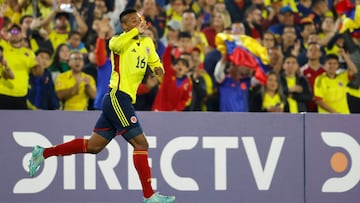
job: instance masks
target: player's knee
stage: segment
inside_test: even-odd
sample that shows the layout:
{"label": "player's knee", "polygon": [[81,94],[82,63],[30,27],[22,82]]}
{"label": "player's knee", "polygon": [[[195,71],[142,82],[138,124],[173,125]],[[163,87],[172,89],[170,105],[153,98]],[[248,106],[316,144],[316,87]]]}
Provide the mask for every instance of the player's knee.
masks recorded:
{"label": "player's knee", "polygon": [[130,143],[133,145],[134,149],[139,150],[147,150],[149,148],[149,144],[148,144],[147,140],[143,134],[139,134],[141,135],[134,137],[134,139],[132,139],[131,138]]}
{"label": "player's knee", "polygon": [[95,154],[96,154],[102,151],[104,147],[102,146],[88,146],[88,153]]}

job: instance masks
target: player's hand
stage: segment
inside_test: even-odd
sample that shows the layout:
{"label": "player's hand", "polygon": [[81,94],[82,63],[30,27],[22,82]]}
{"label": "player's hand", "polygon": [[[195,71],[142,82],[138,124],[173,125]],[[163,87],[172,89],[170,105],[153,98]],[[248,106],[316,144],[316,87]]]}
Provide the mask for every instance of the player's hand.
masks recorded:
{"label": "player's hand", "polygon": [[146,81],[146,87],[147,85],[148,89],[152,89],[154,87],[159,84],[159,82],[157,78],[155,76],[151,75],[150,75]]}
{"label": "player's hand", "polygon": [[140,34],[142,34],[148,29],[148,25],[147,25],[146,21],[143,20],[136,26]]}
{"label": "player's hand", "polygon": [[163,76],[164,75],[164,71],[162,67],[155,67],[154,70],[154,74],[159,77],[159,76]]}

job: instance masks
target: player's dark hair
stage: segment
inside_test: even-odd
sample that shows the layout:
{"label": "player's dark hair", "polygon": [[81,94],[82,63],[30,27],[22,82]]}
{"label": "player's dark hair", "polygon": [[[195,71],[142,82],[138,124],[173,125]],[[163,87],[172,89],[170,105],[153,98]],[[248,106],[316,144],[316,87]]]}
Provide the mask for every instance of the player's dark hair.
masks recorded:
{"label": "player's dark hair", "polygon": [[127,8],[129,9],[125,9],[120,15],[119,18],[121,23],[124,23],[124,17],[129,14],[133,13],[137,13],[137,10],[136,10],[132,8]]}

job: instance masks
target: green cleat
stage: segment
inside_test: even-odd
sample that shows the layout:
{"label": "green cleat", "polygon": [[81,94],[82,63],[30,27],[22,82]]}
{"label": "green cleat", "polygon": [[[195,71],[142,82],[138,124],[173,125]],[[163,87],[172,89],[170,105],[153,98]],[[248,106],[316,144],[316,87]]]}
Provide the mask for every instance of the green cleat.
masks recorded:
{"label": "green cleat", "polygon": [[173,203],[175,200],[175,196],[165,196],[161,195],[158,193],[154,193],[150,198],[146,199],[144,199],[143,203]]}
{"label": "green cleat", "polygon": [[32,178],[38,170],[42,163],[43,163],[44,159],[43,154],[44,148],[39,146],[35,146],[32,152],[32,155],[29,166],[29,173]]}

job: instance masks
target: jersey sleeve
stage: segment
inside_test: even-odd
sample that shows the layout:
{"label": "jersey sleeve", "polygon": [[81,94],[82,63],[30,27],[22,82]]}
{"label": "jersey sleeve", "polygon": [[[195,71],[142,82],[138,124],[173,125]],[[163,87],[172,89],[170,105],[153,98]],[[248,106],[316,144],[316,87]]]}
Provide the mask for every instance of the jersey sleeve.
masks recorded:
{"label": "jersey sleeve", "polygon": [[122,49],[126,47],[127,45],[131,40],[132,39],[139,34],[139,32],[137,28],[134,28],[128,32],[125,32],[117,36],[115,36],[110,39],[109,46],[110,50],[111,50],[116,53],[120,53]]}
{"label": "jersey sleeve", "polygon": [[160,58],[157,53],[155,47],[155,46],[152,40],[150,39],[149,38],[148,42],[150,50],[149,58],[148,60],[148,64],[152,71],[155,67],[159,67],[163,68],[163,66],[160,60]]}

